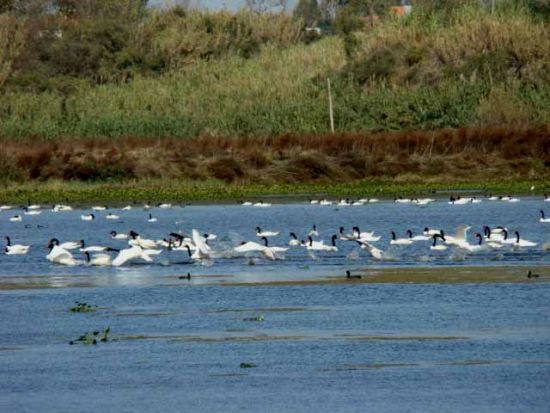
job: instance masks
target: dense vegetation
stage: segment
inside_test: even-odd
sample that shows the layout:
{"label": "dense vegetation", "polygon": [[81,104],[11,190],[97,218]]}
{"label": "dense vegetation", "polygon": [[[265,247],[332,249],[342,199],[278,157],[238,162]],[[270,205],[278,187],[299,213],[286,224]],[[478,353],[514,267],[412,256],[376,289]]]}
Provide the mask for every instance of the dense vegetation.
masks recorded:
{"label": "dense vegetation", "polygon": [[321,37],[317,42],[303,33],[304,21],[284,14],[186,11],[182,8],[155,10],[145,8],[142,0],[58,1],[44,9],[5,7],[0,19],[0,136],[11,138],[35,136],[49,139],[61,137],[111,137],[129,135],[161,137],[215,135],[278,135],[284,133],[315,133],[328,131],[326,79],[332,78],[337,130],[344,132],[380,131],[489,125],[549,123],[550,111],[550,31],[541,0],[536,13],[521,1],[500,1],[494,14],[477,2],[453,1],[454,7],[434,8],[431,1],[423,0],[410,16],[369,18],[368,13],[388,10],[384,1],[372,2],[375,6],[357,10],[353,0],[337,14],[331,28],[337,35]]}

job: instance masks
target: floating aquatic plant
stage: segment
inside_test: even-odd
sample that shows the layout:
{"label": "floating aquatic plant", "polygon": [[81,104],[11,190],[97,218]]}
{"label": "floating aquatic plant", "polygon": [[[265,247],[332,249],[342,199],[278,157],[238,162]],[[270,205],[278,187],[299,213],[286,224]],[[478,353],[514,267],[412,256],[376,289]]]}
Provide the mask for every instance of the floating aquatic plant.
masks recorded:
{"label": "floating aquatic plant", "polygon": [[243,321],[254,321],[263,322],[265,320],[263,315],[259,315],[261,316],[253,317],[243,318]]}
{"label": "floating aquatic plant", "polygon": [[70,311],[76,313],[94,312],[96,311],[98,307],[90,305],[84,302],[75,301],[76,305],[70,308]]}
{"label": "floating aquatic plant", "polygon": [[79,337],[75,340],[72,340],[68,343],[71,345],[78,344],[91,345],[95,345],[99,342],[108,342],[108,336],[110,332],[110,326],[103,330],[102,336],[100,337],[100,331],[87,332]]}

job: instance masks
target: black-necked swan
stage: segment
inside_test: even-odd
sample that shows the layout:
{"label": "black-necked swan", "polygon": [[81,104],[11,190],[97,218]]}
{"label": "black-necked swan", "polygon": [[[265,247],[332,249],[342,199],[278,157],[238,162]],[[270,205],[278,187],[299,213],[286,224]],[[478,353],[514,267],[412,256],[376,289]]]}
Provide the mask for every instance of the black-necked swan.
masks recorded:
{"label": "black-necked swan", "polygon": [[258,225],[256,228],[256,236],[261,237],[271,237],[279,235],[279,231],[262,231],[260,227]]}
{"label": "black-necked swan", "polygon": [[290,237],[290,241],[289,239],[288,245],[293,246],[297,246],[301,245],[300,241],[297,238],[295,233],[293,232],[292,231],[289,235]]}
{"label": "black-necked swan", "polygon": [[306,244],[306,248],[309,250],[318,251],[329,251],[333,252],[338,251],[338,249],[336,245],[336,241],[339,237],[336,235],[331,236],[331,241],[332,245],[326,245],[325,246],[324,241],[314,241],[311,236],[308,236],[308,240]]}
{"label": "black-necked swan", "polygon": [[408,229],[407,232],[408,238],[412,241],[423,241],[430,240],[430,237],[425,235],[419,235],[413,236],[413,234],[412,230]]}
{"label": "black-necked swan", "polygon": [[79,264],[82,262],[77,261],[70,252],[63,248],[59,245],[59,241],[55,238],[54,238],[49,241],[48,246],[50,249],[50,251],[46,258],[49,261],[58,264],[70,266],[74,266]]}
{"label": "black-necked swan", "polygon": [[8,255],[23,255],[27,253],[30,247],[30,246],[18,244],[13,245],[11,244],[11,240],[9,236],[6,236],[5,239],[6,239],[5,254]]}
{"label": "black-necked swan", "polygon": [[403,245],[401,246],[407,245],[411,245],[413,241],[408,238],[396,238],[396,233],[393,231],[391,231],[391,234],[392,238],[390,242],[390,244],[395,245]]}
{"label": "black-necked swan", "polygon": [[441,244],[437,244],[437,239],[440,238],[444,243],[445,239],[444,236],[439,233],[437,233],[432,236],[433,242],[430,248],[431,250],[442,251],[447,249],[448,247],[445,245]]}
{"label": "black-necked swan", "polygon": [[114,230],[110,232],[111,238],[114,239],[120,240],[124,240],[128,239],[128,234],[118,233]]}

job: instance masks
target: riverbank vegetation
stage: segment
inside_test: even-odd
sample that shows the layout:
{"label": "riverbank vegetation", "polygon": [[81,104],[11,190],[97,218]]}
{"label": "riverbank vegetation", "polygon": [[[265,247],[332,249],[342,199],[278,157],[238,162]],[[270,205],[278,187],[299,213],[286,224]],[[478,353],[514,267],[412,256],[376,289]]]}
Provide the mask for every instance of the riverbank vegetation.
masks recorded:
{"label": "riverbank vegetation", "polygon": [[369,16],[369,10],[342,9],[330,22],[332,34],[314,38],[304,32],[304,21],[283,13],[213,12],[179,9],[145,9],[143,0],[102,1],[89,8],[89,2],[58,1],[48,9],[8,9],[0,17],[0,137],[9,138],[37,137],[43,139],[136,136],[156,137],[237,136],[267,136],[291,133],[326,133],[328,129],[326,78],[333,80],[336,131],[357,132],[450,128],[472,126],[542,124],[550,122],[550,27],[544,9],[534,9],[527,0],[499,1],[495,13],[475,1],[460,1],[437,7],[428,0],[419,1],[412,14],[398,17],[389,15]]}
{"label": "riverbank vegetation", "polygon": [[[63,181],[74,191],[81,183],[112,188],[111,194],[144,184],[152,195],[161,179],[171,194],[193,197],[192,187],[201,193],[196,198],[212,198],[218,187],[223,197],[269,192],[281,195],[311,184],[312,192],[353,193],[346,185],[368,191],[380,184],[391,194],[391,185],[477,185],[506,178],[507,182],[547,182],[550,163],[550,27],[547,1],[502,0],[494,12],[477,1],[438,2],[419,0],[410,15],[396,16],[388,12],[389,1],[372,1],[372,7],[362,8],[362,2],[350,1],[342,7],[311,14],[323,28],[321,36],[305,31],[305,19],[284,13],[216,12],[181,8],[151,9],[142,0],[102,1],[39,0],[25,1],[0,1],[0,182],[7,188],[4,195],[25,183],[27,188],[58,188]],[[327,78],[332,82],[336,133],[331,135],[327,104]]]}

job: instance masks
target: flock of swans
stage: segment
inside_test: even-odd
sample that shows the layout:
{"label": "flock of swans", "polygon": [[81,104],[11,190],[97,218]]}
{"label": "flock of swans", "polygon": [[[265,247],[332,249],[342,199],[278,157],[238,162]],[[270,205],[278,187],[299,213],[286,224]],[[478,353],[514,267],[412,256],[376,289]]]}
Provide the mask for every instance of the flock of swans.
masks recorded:
{"label": "flock of swans", "polygon": [[[217,235],[203,233],[196,228],[188,232],[171,232],[162,239],[155,240],[143,237],[134,230],[123,233],[112,230],[105,245],[89,245],[83,240],[62,242],[55,238],[50,239],[47,245],[49,252],[45,257],[51,263],[69,266],[81,265],[118,267],[138,263],[154,263],[156,258],[164,251],[182,254],[178,262],[190,263],[216,259],[257,256],[273,261],[285,259],[284,253],[293,248],[302,248],[309,253],[319,252],[329,254],[340,250],[342,243],[350,243],[368,254],[375,260],[392,259],[393,254],[389,249],[425,244],[426,251],[443,251],[452,248],[468,253],[507,249],[516,250],[537,247],[537,243],[521,237],[520,233],[502,226],[494,227],[485,226],[468,238],[469,225],[459,226],[452,235],[443,230],[425,227],[422,231],[416,234],[409,228],[400,236],[392,229],[384,236],[373,231],[362,231],[354,225],[348,233],[343,226],[330,233],[329,241],[320,239],[318,228],[314,224],[309,231],[298,238],[296,231],[288,233],[288,240],[275,245],[273,240],[282,238],[282,231],[255,227],[255,238],[230,247],[217,245]],[[100,212],[107,210],[107,206],[95,206],[91,213],[79,215],[81,220],[90,222],[97,219],[120,220],[120,215],[110,212],[104,215]],[[13,243],[10,236],[6,236],[5,255],[26,255],[33,246]],[[424,205],[435,201],[431,199],[413,199],[397,198],[393,202]],[[45,210],[39,205],[29,205],[23,208],[23,215],[39,215]],[[343,200],[333,203],[339,206],[364,204],[379,201],[371,199],[362,199],[355,201]],[[481,202],[475,198],[450,198],[451,205]],[[487,197],[489,201],[520,202],[516,197]],[[57,213],[74,209],[69,205],[55,205],[50,210]],[[241,205],[249,206],[266,207],[271,204],[249,202]],[[332,201],[324,200],[310,200],[310,204],[325,205]],[[145,220],[149,223],[154,223],[158,220],[149,212]],[[539,223],[550,223],[541,209]],[[15,215],[10,218],[10,222],[22,222],[22,215]],[[377,245],[384,237],[388,241],[386,249]],[[157,208],[165,209],[172,208],[172,204],[157,204]],[[14,207],[0,205],[0,211],[8,211]],[[128,206],[119,210],[126,211],[133,208]],[[151,209],[150,205],[144,205],[145,210]],[[550,201],[546,195],[544,201]]]}

